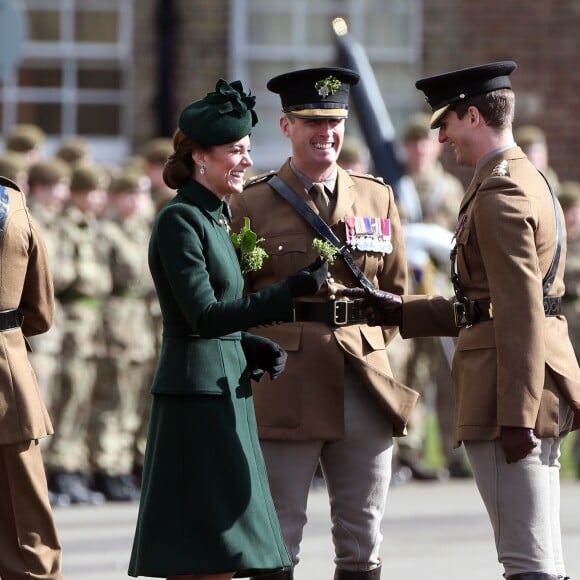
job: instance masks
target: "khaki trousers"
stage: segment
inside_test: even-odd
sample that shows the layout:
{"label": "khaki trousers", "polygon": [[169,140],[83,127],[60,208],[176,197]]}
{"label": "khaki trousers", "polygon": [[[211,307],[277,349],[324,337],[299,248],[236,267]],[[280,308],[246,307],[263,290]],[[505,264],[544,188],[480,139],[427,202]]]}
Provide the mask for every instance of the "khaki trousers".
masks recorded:
{"label": "khaki trousers", "polygon": [[332,536],[335,549],[335,563],[338,568],[355,571],[367,571],[380,565],[379,551],[382,540],[380,526],[384,514],[387,494],[391,476],[392,448],[392,425],[360,380],[350,365],[346,364],[344,413],[345,437],[336,441],[296,441],[262,440],[261,444],[266,464],[270,486],[285,542],[295,567],[299,560],[299,550],[306,521],[307,500],[313,475],[320,461],[329,495],[332,524]]}
{"label": "khaki trousers", "polygon": [[0,446],[0,577],[7,580],[61,580],[61,548],[48,498],[47,481],[37,440]]}

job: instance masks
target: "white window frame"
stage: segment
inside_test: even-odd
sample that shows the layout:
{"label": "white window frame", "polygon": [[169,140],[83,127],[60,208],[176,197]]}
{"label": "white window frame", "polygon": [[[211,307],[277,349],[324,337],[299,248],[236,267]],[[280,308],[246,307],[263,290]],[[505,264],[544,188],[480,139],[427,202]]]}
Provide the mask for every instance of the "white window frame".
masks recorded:
{"label": "white window frame", "polygon": [[[319,66],[334,66],[336,61],[336,47],[330,44],[315,45],[308,43],[303,32],[305,27],[289,25],[292,35],[291,46],[255,44],[249,36],[250,6],[254,0],[231,0],[230,8],[231,20],[229,54],[229,76],[230,80],[251,78],[251,67],[255,63],[293,62],[293,70],[312,66],[313,61],[319,62]],[[392,0],[401,9],[410,10],[408,37],[410,41],[408,46],[376,45],[364,48],[371,66],[384,63],[395,63],[407,66],[416,74],[420,73],[422,55],[423,11],[423,0]],[[291,20],[302,23],[313,13],[329,13],[329,27],[333,16],[343,16],[347,22],[349,33],[364,47],[366,13],[370,8],[366,0],[336,0],[328,2],[319,2],[311,0],[294,0],[286,3],[284,15],[291,11]],[[276,168],[289,153],[288,141],[281,137],[266,143],[254,140],[252,144],[255,165],[259,168]],[[408,87],[402,87],[396,104],[404,113],[391,119],[397,131],[406,120],[406,115],[420,108],[424,102],[412,84]],[[257,98],[257,106],[260,122],[277,123],[270,115],[260,115],[260,103],[279,103],[277,96],[267,91],[266,87],[250,87]],[[376,78],[386,103],[392,97],[389,85],[381,87],[380,79]],[[273,3],[270,7],[275,14],[277,6]],[[355,127],[353,133],[360,135],[360,130]],[[390,5],[389,0],[385,0],[385,10]],[[349,129],[353,128],[349,120]]]}
{"label": "white window frame", "polygon": [[[18,67],[5,77],[0,90],[3,105],[2,131],[5,132],[18,121],[18,105],[22,103],[57,103],[61,105],[62,113],[60,135],[48,136],[47,151],[55,147],[63,136],[78,134],[77,113],[79,105],[94,104],[113,104],[119,106],[120,129],[119,134],[107,136],[99,135],[82,135],[89,141],[94,158],[100,162],[111,162],[128,154],[130,138],[133,131],[133,118],[131,112],[131,94],[133,62],[132,48],[133,28],[133,0],[20,0],[24,10],[59,11],[61,38],[55,41],[24,41],[20,64],[25,65],[28,58],[37,61],[58,59],[62,61],[62,85],[58,87],[18,87]],[[119,27],[117,43],[79,43],[74,40],[74,14],[79,9],[94,12],[105,11],[118,13]],[[119,89],[81,89],[77,86],[79,63],[99,60],[117,61],[120,70],[121,84]]]}

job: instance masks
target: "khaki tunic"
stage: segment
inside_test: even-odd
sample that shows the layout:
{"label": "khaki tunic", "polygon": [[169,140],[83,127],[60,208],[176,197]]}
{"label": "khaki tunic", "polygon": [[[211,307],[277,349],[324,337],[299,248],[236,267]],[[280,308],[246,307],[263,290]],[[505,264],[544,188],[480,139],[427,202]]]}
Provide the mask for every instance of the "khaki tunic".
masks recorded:
{"label": "khaki tunic", "polygon": [[[273,382],[266,377],[253,387],[260,438],[292,440],[337,439],[343,438],[344,372],[345,356],[355,368],[365,386],[369,389],[392,422],[395,436],[403,435],[418,394],[393,378],[386,348],[397,331],[359,324],[337,328],[318,322],[297,322],[256,329],[256,333],[269,337],[287,350],[288,356],[285,372]],[[245,216],[250,217],[251,229],[266,240],[262,244],[269,255],[260,271],[252,273],[247,277],[245,291],[252,292],[285,278],[315,259],[318,253],[312,248],[313,238],[319,237],[303,218],[260,177],[247,185],[243,194],[232,196],[233,230],[238,232]],[[352,251],[353,258],[374,286],[397,293],[405,292],[407,279],[406,255],[402,228],[391,188],[372,176],[350,173],[338,168],[336,204],[328,222],[339,239],[346,240],[345,215],[383,217],[390,218],[393,249],[391,253]],[[328,301],[332,293],[331,286],[338,288],[357,286],[357,281],[344,261],[338,258],[330,270],[334,283],[324,285],[315,299],[321,302]],[[277,173],[317,213],[316,206],[287,161]]]}
{"label": "khaki tunic", "polygon": [[[502,425],[535,428],[538,437],[555,437],[559,435],[558,415],[560,399],[564,398],[575,413],[575,428],[580,427],[580,372],[568,334],[565,316],[545,317],[542,299],[542,280],[554,256],[556,237],[556,223],[552,198],[544,180],[518,147],[513,147],[494,156],[478,169],[463,199],[460,210],[460,220],[456,233],[458,250],[457,265],[461,287],[469,300],[490,298],[493,305],[493,319],[459,330],[454,326],[452,300],[431,296],[404,296],[402,332],[403,337],[439,335],[458,335],[457,349],[453,364],[456,403],[455,422],[456,445],[462,440],[490,440],[498,437]],[[562,296],[564,292],[563,278],[566,256],[566,241],[564,237],[558,271],[549,295]]]}

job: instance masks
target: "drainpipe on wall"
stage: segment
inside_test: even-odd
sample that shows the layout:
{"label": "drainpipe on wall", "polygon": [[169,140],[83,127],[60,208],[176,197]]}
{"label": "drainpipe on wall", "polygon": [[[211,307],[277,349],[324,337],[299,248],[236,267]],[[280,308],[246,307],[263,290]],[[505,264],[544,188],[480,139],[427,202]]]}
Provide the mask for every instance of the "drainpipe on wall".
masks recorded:
{"label": "drainpipe on wall", "polygon": [[155,14],[154,28],[156,32],[157,63],[156,70],[156,82],[157,92],[155,96],[154,111],[157,134],[161,136],[172,136],[175,129],[175,109],[173,96],[177,92],[175,84],[176,52],[178,37],[178,21],[176,7],[176,0],[157,0]]}

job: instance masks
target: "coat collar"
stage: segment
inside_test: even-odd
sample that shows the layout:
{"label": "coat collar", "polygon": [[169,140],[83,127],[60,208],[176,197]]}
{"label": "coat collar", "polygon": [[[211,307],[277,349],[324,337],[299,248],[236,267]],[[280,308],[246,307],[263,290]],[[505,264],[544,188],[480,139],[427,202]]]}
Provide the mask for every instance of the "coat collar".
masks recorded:
{"label": "coat collar", "polygon": [[[336,225],[346,215],[350,213],[355,200],[355,195],[354,182],[348,173],[338,166],[335,193],[336,202],[332,213],[327,223],[330,226]],[[287,183],[307,204],[315,213],[319,212],[307,189],[300,179],[290,167],[290,160],[288,159],[278,172],[279,177]]]}
{"label": "coat collar", "polygon": [[508,161],[521,158],[525,158],[525,155],[519,146],[514,146],[507,149],[500,151],[485,161],[476,171],[466,192],[460,205],[459,213],[461,213],[474,196],[481,184],[491,173],[498,163],[504,160]]}
{"label": "coat collar", "polygon": [[183,197],[188,201],[204,210],[213,220],[219,223],[222,215],[226,215],[229,219],[230,215],[229,207],[226,202],[219,199],[215,194],[195,180],[191,180],[185,185],[178,189],[178,195]]}

